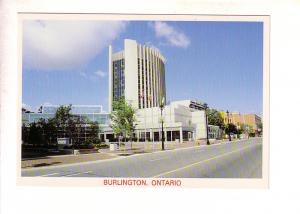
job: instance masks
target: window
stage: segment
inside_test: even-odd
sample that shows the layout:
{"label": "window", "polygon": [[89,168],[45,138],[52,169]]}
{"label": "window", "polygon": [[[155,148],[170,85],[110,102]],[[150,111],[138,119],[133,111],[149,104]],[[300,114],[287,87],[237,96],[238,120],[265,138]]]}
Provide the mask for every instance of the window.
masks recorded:
{"label": "window", "polygon": [[140,86],[140,59],[138,58],[137,62],[138,60],[138,102],[139,110],[141,108],[140,93],[141,93]]}

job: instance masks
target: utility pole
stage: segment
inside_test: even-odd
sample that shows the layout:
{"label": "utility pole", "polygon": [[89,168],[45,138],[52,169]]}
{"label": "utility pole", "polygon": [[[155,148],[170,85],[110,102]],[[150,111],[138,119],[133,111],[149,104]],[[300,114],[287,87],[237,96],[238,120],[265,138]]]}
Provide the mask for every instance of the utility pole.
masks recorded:
{"label": "utility pole", "polygon": [[165,150],[164,143],[164,130],[163,127],[164,129],[163,124],[164,120],[163,122],[163,117],[162,113],[164,108],[164,98],[163,96],[161,103],[160,104],[161,116],[162,130],[162,150]]}
{"label": "utility pole", "polygon": [[229,111],[227,109],[227,113],[226,111],[227,115],[228,124],[227,122],[229,134],[229,141],[231,141],[231,134],[229,128]]}
{"label": "utility pole", "polygon": [[205,102],[204,108],[205,106],[205,112],[206,126],[206,144],[209,145],[210,145],[209,138],[208,133],[209,135],[208,128],[209,128],[208,125],[208,119],[207,112],[208,106]]}

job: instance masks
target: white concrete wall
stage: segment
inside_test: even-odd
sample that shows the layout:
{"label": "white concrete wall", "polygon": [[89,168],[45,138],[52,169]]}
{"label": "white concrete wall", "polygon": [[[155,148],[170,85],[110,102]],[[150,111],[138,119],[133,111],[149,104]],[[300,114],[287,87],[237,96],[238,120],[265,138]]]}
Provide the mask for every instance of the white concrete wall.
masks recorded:
{"label": "white concrete wall", "polygon": [[205,112],[203,111],[195,111],[193,112],[192,113],[192,123],[195,124],[195,130],[196,128],[195,137],[197,139],[202,139],[206,138],[206,119]]}
{"label": "white concrete wall", "polygon": [[[144,129],[146,123],[146,129],[149,128],[157,128],[161,127],[161,113],[160,108],[156,107],[151,108],[141,109],[137,110],[138,129],[139,128]],[[166,106],[163,111],[163,114],[164,124],[169,126],[174,123],[174,120],[172,119],[171,108],[168,106]]]}
{"label": "white concrete wall", "polygon": [[138,108],[138,75],[137,54],[137,45],[136,41],[133,40],[125,39],[124,49],[125,61],[125,72],[124,70],[125,78],[125,98],[134,108]]}
{"label": "white concrete wall", "polygon": [[[171,103],[170,105],[165,106],[163,111],[164,127],[170,129],[174,128],[178,130],[181,126],[183,130],[190,129],[195,130],[195,139],[201,139],[206,138],[206,128],[205,115],[204,111],[191,111],[187,107],[180,105]],[[137,110],[137,120],[138,124],[136,128],[139,129],[145,129],[148,131],[151,129],[161,128],[161,117],[160,108],[155,107],[153,108],[141,109]]]}
{"label": "white concrete wall", "polygon": [[172,104],[175,105],[180,105],[184,106],[189,107],[189,106],[191,102],[191,100],[181,100],[177,101],[172,101]]}
{"label": "white concrete wall", "polygon": [[183,126],[188,127],[190,126],[189,121],[192,123],[192,113],[188,107],[176,104],[171,103],[172,108],[173,110],[174,118],[175,122],[182,122]]}
{"label": "white concrete wall", "polygon": [[112,66],[112,55],[113,49],[112,51],[112,46],[109,46],[109,55],[108,70],[109,68],[108,73],[109,78],[108,88],[109,86],[108,91],[109,91],[108,102],[108,112],[110,113],[112,109],[112,93],[113,89],[112,86],[113,88],[112,81],[112,71],[113,73]]}

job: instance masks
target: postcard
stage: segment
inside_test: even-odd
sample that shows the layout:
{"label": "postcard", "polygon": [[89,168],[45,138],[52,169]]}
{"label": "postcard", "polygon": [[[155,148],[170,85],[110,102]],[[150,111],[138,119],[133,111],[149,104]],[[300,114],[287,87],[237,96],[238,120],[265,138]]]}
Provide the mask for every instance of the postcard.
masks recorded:
{"label": "postcard", "polygon": [[64,186],[157,187],[218,187],[268,188],[269,165],[269,16],[217,16],[195,15],[144,15],[104,14],[28,14],[19,14],[19,33],[18,37],[20,86],[20,133],[18,145],[17,185]]}

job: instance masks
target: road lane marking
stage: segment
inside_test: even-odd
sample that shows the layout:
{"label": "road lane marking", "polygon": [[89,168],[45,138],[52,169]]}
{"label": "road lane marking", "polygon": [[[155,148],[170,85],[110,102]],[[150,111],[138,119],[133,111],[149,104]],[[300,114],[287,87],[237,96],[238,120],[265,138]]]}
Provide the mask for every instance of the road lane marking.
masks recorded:
{"label": "road lane marking", "polygon": [[161,177],[161,176],[165,175],[178,171],[188,168],[189,168],[196,165],[210,161],[216,159],[220,158],[224,156],[226,156],[230,154],[244,150],[248,148],[249,147],[253,146],[255,144],[252,144],[248,146],[241,149],[238,149],[230,152],[224,153],[220,155],[214,156],[214,157],[203,160],[200,161],[189,165],[187,165],[183,167],[178,168],[174,170],[169,171],[161,173],[157,175],[153,176],[153,178]]}
{"label": "road lane marking", "polygon": [[[39,170],[46,169],[64,169],[71,166],[79,166],[93,164],[100,164],[106,162],[120,161],[120,159],[136,158],[137,157],[144,156],[161,153],[170,152],[178,152],[184,150],[188,150],[197,149],[198,151],[200,150],[205,151],[207,150],[202,150],[203,148],[205,149],[214,146],[230,143],[234,144],[235,143],[239,143],[242,142],[242,144],[244,140],[239,140],[241,141],[234,142],[234,143],[232,141],[224,142],[217,144],[213,144],[209,146],[203,145],[196,146],[194,147],[180,148],[172,150],[161,151],[151,152],[153,153],[140,154],[136,154],[132,156],[121,156],[113,158],[101,160],[90,161],[74,163],[51,166],[48,166],[35,168],[21,169],[22,173],[31,172],[38,172]],[[254,143],[251,138],[249,143]],[[26,177],[29,175],[23,175],[22,176]],[[260,138],[259,138],[255,140],[260,140]],[[246,138],[245,141],[247,141]],[[48,175],[43,175],[46,176]]]}
{"label": "road lane marking", "polygon": [[94,172],[92,171],[88,171],[86,172],[81,172],[75,173],[64,175],[63,176],[63,177],[67,177],[81,174],[88,174]]}
{"label": "road lane marking", "polygon": [[148,160],[151,161],[157,161],[167,159],[169,158],[165,157],[164,158],[160,158]]}
{"label": "road lane marking", "polygon": [[42,175],[39,175],[39,177],[44,177],[54,175],[59,174],[61,173],[57,172],[55,173],[46,174]]}

